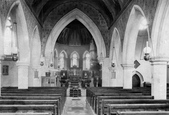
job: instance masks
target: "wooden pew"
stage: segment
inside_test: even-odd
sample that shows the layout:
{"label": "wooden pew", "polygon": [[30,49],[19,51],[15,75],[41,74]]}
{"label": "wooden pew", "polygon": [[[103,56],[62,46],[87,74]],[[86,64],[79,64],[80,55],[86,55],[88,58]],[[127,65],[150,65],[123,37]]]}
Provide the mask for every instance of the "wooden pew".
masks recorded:
{"label": "wooden pew", "polygon": [[[21,103],[22,103],[26,102],[25,103],[35,104],[42,103],[40,104],[44,103],[42,104],[49,103],[47,104],[53,103],[50,101],[56,100],[56,104],[58,109],[58,114],[60,115],[62,110],[63,110],[63,107],[65,102],[64,101],[66,100],[62,100],[62,97],[60,96],[1,96],[0,99],[3,101],[0,101],[0,102],[8,104],[6,103],[12,103],[12,102],[16,103],[20,103],[19,101],[23,101]],[[11,102],[6,102],[10,100]]]}
{"label": "wooden pew", "polygon": [[[150,89],[148,88],[141,88],[141,91],[138,91],[138,88],[132,89],[123,89],[120,87],[103,87],[101,88],[87,88],[87,99],[89,103],[92,107],[94,111],[95,111],[97,115],[98,113],[99,103],[100,105],[102,97],[105,98],[105,97],[108,98],[118,99],[122,98],[121,99],[127,98],[125,99],[131,99],[133,98],[138,99],[136,98],[141,99],[151,99],[154,97],[150,96],[149,95]],[[149,96],[147,96],[143,95],[145,94]]]}
{"label": "wooden pew", "polygon": [[35,105],[0,105],[0,113],[4,113],[6,112],[10,113],[11,111],[11,113],[22,112],[24,113],[32,111],[30,112],[32,112],[39,113],[37,112],[44,113],[42,112],[46,113],[49,113],[53,115],[57,115],[57,112],[56,105],[37,105],[39,106]]}
{"label": "wooden pew", "polygon": [[52,115],[49,113],[0,113],[0,115]]}
{"label": "wooden pew", "polygon": [[99,110],[99,115],[106,114],[108,113],[108,106],[106,105],[111,104],[168,104],[169,102],[169,100],[160,100],[146,99],[102,99],[102,101],[99,107],[100,111]]}
{"label": "wooden pew", "polygon": [[153,96],[147,96],[141,95],[143,96],[97,96],[97,98],[96,98],[94,103],[94,107],[93,107],[97,115],[98,113],[99,115],[99,108],[101,108],[101,106],[103,99],[153,99]]}
{"label": "wooden pew", "polygon": [[57,115],[61,115],[61,109],[62,109],[60,105],[58,98],[57,100],[0,100],[0,105],[38,105],[36,106],[43,105],[56,105],[56,107]]}
{"label": "wooden pew", "polygon": [[59,101],[58,104],[59,109],[58,109],[61,115],[61,112],[63,108],[65,102],[66,96],[66,92],[67,88],[53,87],[30,87],[27,89],[19,89],[16,87],[3,87],[2,90],[2,97],[1,95],[0,99],[7,100],[7,99],[18,100],[38,100],[36,101],[41,100],[55,100],[57,99]]}
{"label": "wooden pew", "polygon": [[169,111],[126,111],[124,112],[117,112],[116,115],[169,115]]}
{"label": "wooden pew", "polygon": [[107,115],[115,115],[118,113],[116,112],[131,111],[169,111],[169,104],[167,103],[165,104],[107,104],[108,108],[108,112]]}

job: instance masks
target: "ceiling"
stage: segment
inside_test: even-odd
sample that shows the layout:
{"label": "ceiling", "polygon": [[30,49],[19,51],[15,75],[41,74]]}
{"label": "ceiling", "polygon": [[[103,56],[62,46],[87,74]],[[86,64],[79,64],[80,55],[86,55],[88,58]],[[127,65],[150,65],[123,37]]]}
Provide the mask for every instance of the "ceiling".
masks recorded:
{"label": "ceiling", "polygon": [[82,23],[77,20],[74,20],[63,29],[56,42],[61,44],[65,44],[71,46],[77,46],[86,45],[90,44],[91,40],[93,39],[92,36],[88,30]]}
{"label": "ceiling", "polygon": [[[46,23],[48,18],[50,15],[52,11],[57,10],[58,12],[54,14],[57,17],[61,17],[61,12],[65,10],[66,10],[65,13],[66,13],[72,10],[72,5],[71,7],[72,3],[74,6],[73,8],[81,8],[81,6],[88,6],[88,11],[84,12],[90,17],[91,15],[92,19],[95,19],[95,23],[96,22],[101,20],[97,17],[93,18],[94,17],[94,13],[92,16],[91,13],[93,10],[93,9],[98,12],[99,15],[102,15],[106,23],[107,28],[108,27],[112,26],[111,25],[125,9],[127,6],[132,0],[25,0],[28,5],[37,18],[38,20],[41,24],[42,25]],[[72,22],[64,28],[58,38],[57,42],[60,43],[70,45],[84,45],[89,44],[92,39],[93,39],[90,33],[83,24],[82,24],[78,21],[76,20]],[[48,22],[52,24],[52,25],[50,29],[51,31],[52,29],[57,21],[56,21],[52,20],[54,21]],[[60,6],[62,6],[65,8],[60,9],[59,10]],[[83,7],[84,9],[85,11],[85,7]],[[78,42],[78,43],[75,42],[79,41]]]}
{"label": "ceiling", "polygon": [[39,20],[44,21],[50,12],[57,7],[62,4],[68,3],[70,2],[74,2],[83,4],[87,4],[98,10],[107,20],[112,22],[118,17],[120,12],[124,10],[126,7],[132,0],[25,0],[35,14],[38,18]]}

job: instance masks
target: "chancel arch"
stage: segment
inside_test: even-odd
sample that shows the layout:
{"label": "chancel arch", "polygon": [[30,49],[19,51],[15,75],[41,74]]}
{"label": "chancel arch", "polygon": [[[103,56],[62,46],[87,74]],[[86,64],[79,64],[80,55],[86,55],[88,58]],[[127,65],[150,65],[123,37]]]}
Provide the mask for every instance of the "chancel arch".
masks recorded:
{"label": "chancel arch", "polygon": [[[73,10],[68,13],[57,22],[55,26],[52,30],[48,38],[47,43],[45,49],[45,54],[46,58],[50,58],[50,53],[54,47],[56,41],[59,35],[64,28],[70,23],[74,20],[76,19],[82,23],[89,31],[93,37],[96,43],[98,56],[99,58],[102,53],[103,57],[106,57],[106,50],[103,38],[100,32],[100,31],[93,21],[84,13],[78,9],[76,8]],[[101,46],[103,47],[100,47]]]}

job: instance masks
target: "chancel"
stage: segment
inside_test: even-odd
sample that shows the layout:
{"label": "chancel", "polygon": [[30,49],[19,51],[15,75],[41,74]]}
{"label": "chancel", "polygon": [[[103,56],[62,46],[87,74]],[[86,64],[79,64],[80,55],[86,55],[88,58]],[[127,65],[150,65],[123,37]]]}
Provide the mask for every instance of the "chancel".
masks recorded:
{"label": "chancel", "polygon": [[0,0],[0,115],[138,115],[165,115],[169,114],[169,52],[169,21],[169,0]]}

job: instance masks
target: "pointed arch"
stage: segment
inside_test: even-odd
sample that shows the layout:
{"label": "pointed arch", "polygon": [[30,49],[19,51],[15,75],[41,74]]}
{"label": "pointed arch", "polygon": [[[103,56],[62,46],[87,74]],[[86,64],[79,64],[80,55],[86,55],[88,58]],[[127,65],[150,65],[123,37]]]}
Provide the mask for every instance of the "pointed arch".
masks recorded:
{"label": "pointed arch", "polygon": [[19,61],[27,64],[30,64],[30,54],[29,39],[28,33],[27,24],[25,17],[25,14],[20,1],[18,0],[12,4],[9,11],[8,12],[7,18],[9,16],[11,12],[16,16],[13,17],[17,18],[15,20],[17,24],[17,33],[16,31],[17,37],[17,42],[18,42],[17,46],[19,50]]}
{"label": "pointed arch", "polygon": [[62,50],[59,55],[59,62],[58,67],[59,65],[58,69],[59,67],[62,71],[62,69],[67,69],[67,58],[68,58],[67,54],[65,50]]}
{"label": "pointed arch", "polygon": [[77,51],[73,51],[70,56],[72,58],[74,53],[75,54],[76,54],[78,59],[79,57],[80,59],[79,53]]}
{"label": "pointed arch", "polygon": [[71,62],[70,60],[71,64],[70,63],[71,67],[75,66],[79,67],[79,61],[80,57],[78,53],[79,52],[73,51],[70,56],[70,58]]}
{"label": "pointed arch", "polygon": [[85,51],[83,54],[83,70],[89,70],[90,68],[90,58],[91,60],[90,55],[89,51]]}
{"label": "pointed arch", "polygon": [[168,22],[169,16],[169,1],[167,0],[159,0],[156,11],[153,24],[152,28],[152,32],[151,35],[153,40],[152,42],[153,54],[154,52],[153,56],[155,60],[164,60],[169,61],[169,52],[168,54],[169,46],[169,42],[168,38],[169,34],[169,20]]}
{"label": "pointed arch", "polygon": [[113,60],[118,64],[122,63],[121,62],[121,55],[120,57],[121,53],[121,43],[120,36],[119,32],[117,28],[114,28],[114,30],[112,36],[110,48],[110,59]]}
{"label": "pointed arch", "polygon": [[86,50],[83,54],[83,58],[85,58],[86,54],[88,54],[90,52]]}
{"label": "pointed arch", "polygon": [[99,55],[98,56],[100,57],[102,51],[102,54],[105,58],[106,56],[106,49],[103,38],[100,31],[96,25],[86,14],[79,10],[80,9],[75,8],[75,9],[71,11],[64,16],[58,21],[53,29],[50,34],[48,38],[48,39],[45,49],[45,55],[48,59],[50,57],[50,53],[54,47],[56,41],[59,35],[64,28],[70,23],[74,20],[76,19],[82,23],[90,32],[94,39],[96,43],[97,49]]}
{"label": "pointed arch", "polygon": [[136,74],[140,79],[140,86],[143,87],[144,79],[141,73],[137,71],[133,71],[133,76]]}
{"label": "pointed arch", "polygon": [[123,64],[130,64],[132,65],[134,61],[135,55],[135,48],[138,34],[139,30],[140,22],[143,16],[144,17],[145,17],[144,13],[141,8],[137,5],[134,5],[129,16],[129,17],[126,28],[124,37],[123,48]]}
{"label": "pointed arch", "polygon": [[32,49],[31,58],[31,63],[32,67],[38,67],[40,63],[41,49],[41,44],[39,30],[37,25],[36,25],[33,31],[32,39],[32,43],[31,44],[32,48],[31,51]]}
{"label": "pointed arch", "polygon": [[68,56],[65,50],[63,50],[59,53],[61,54],[64,53],[66,59],[67,57],[68,59]]}
{"label": "pointed arch", "polygon": [[110,58],[109,56],[110,60],[110,66],[111,68],[111,63],[113,62],[115,66],[114,68],[114,72],[117,74],[113,74],[112,72],[111,77],[113,78],[115,78],[111,80],[111,86],[118,87],[120,86],[121,88],[123,85],[123,75],[121,71],[122,71],[121,63],[122,59],[121,57],[122,57],[121,45],[121,41],[119,32],[117,28],[114,28],[112,35],[111,43],[110,48]]}

